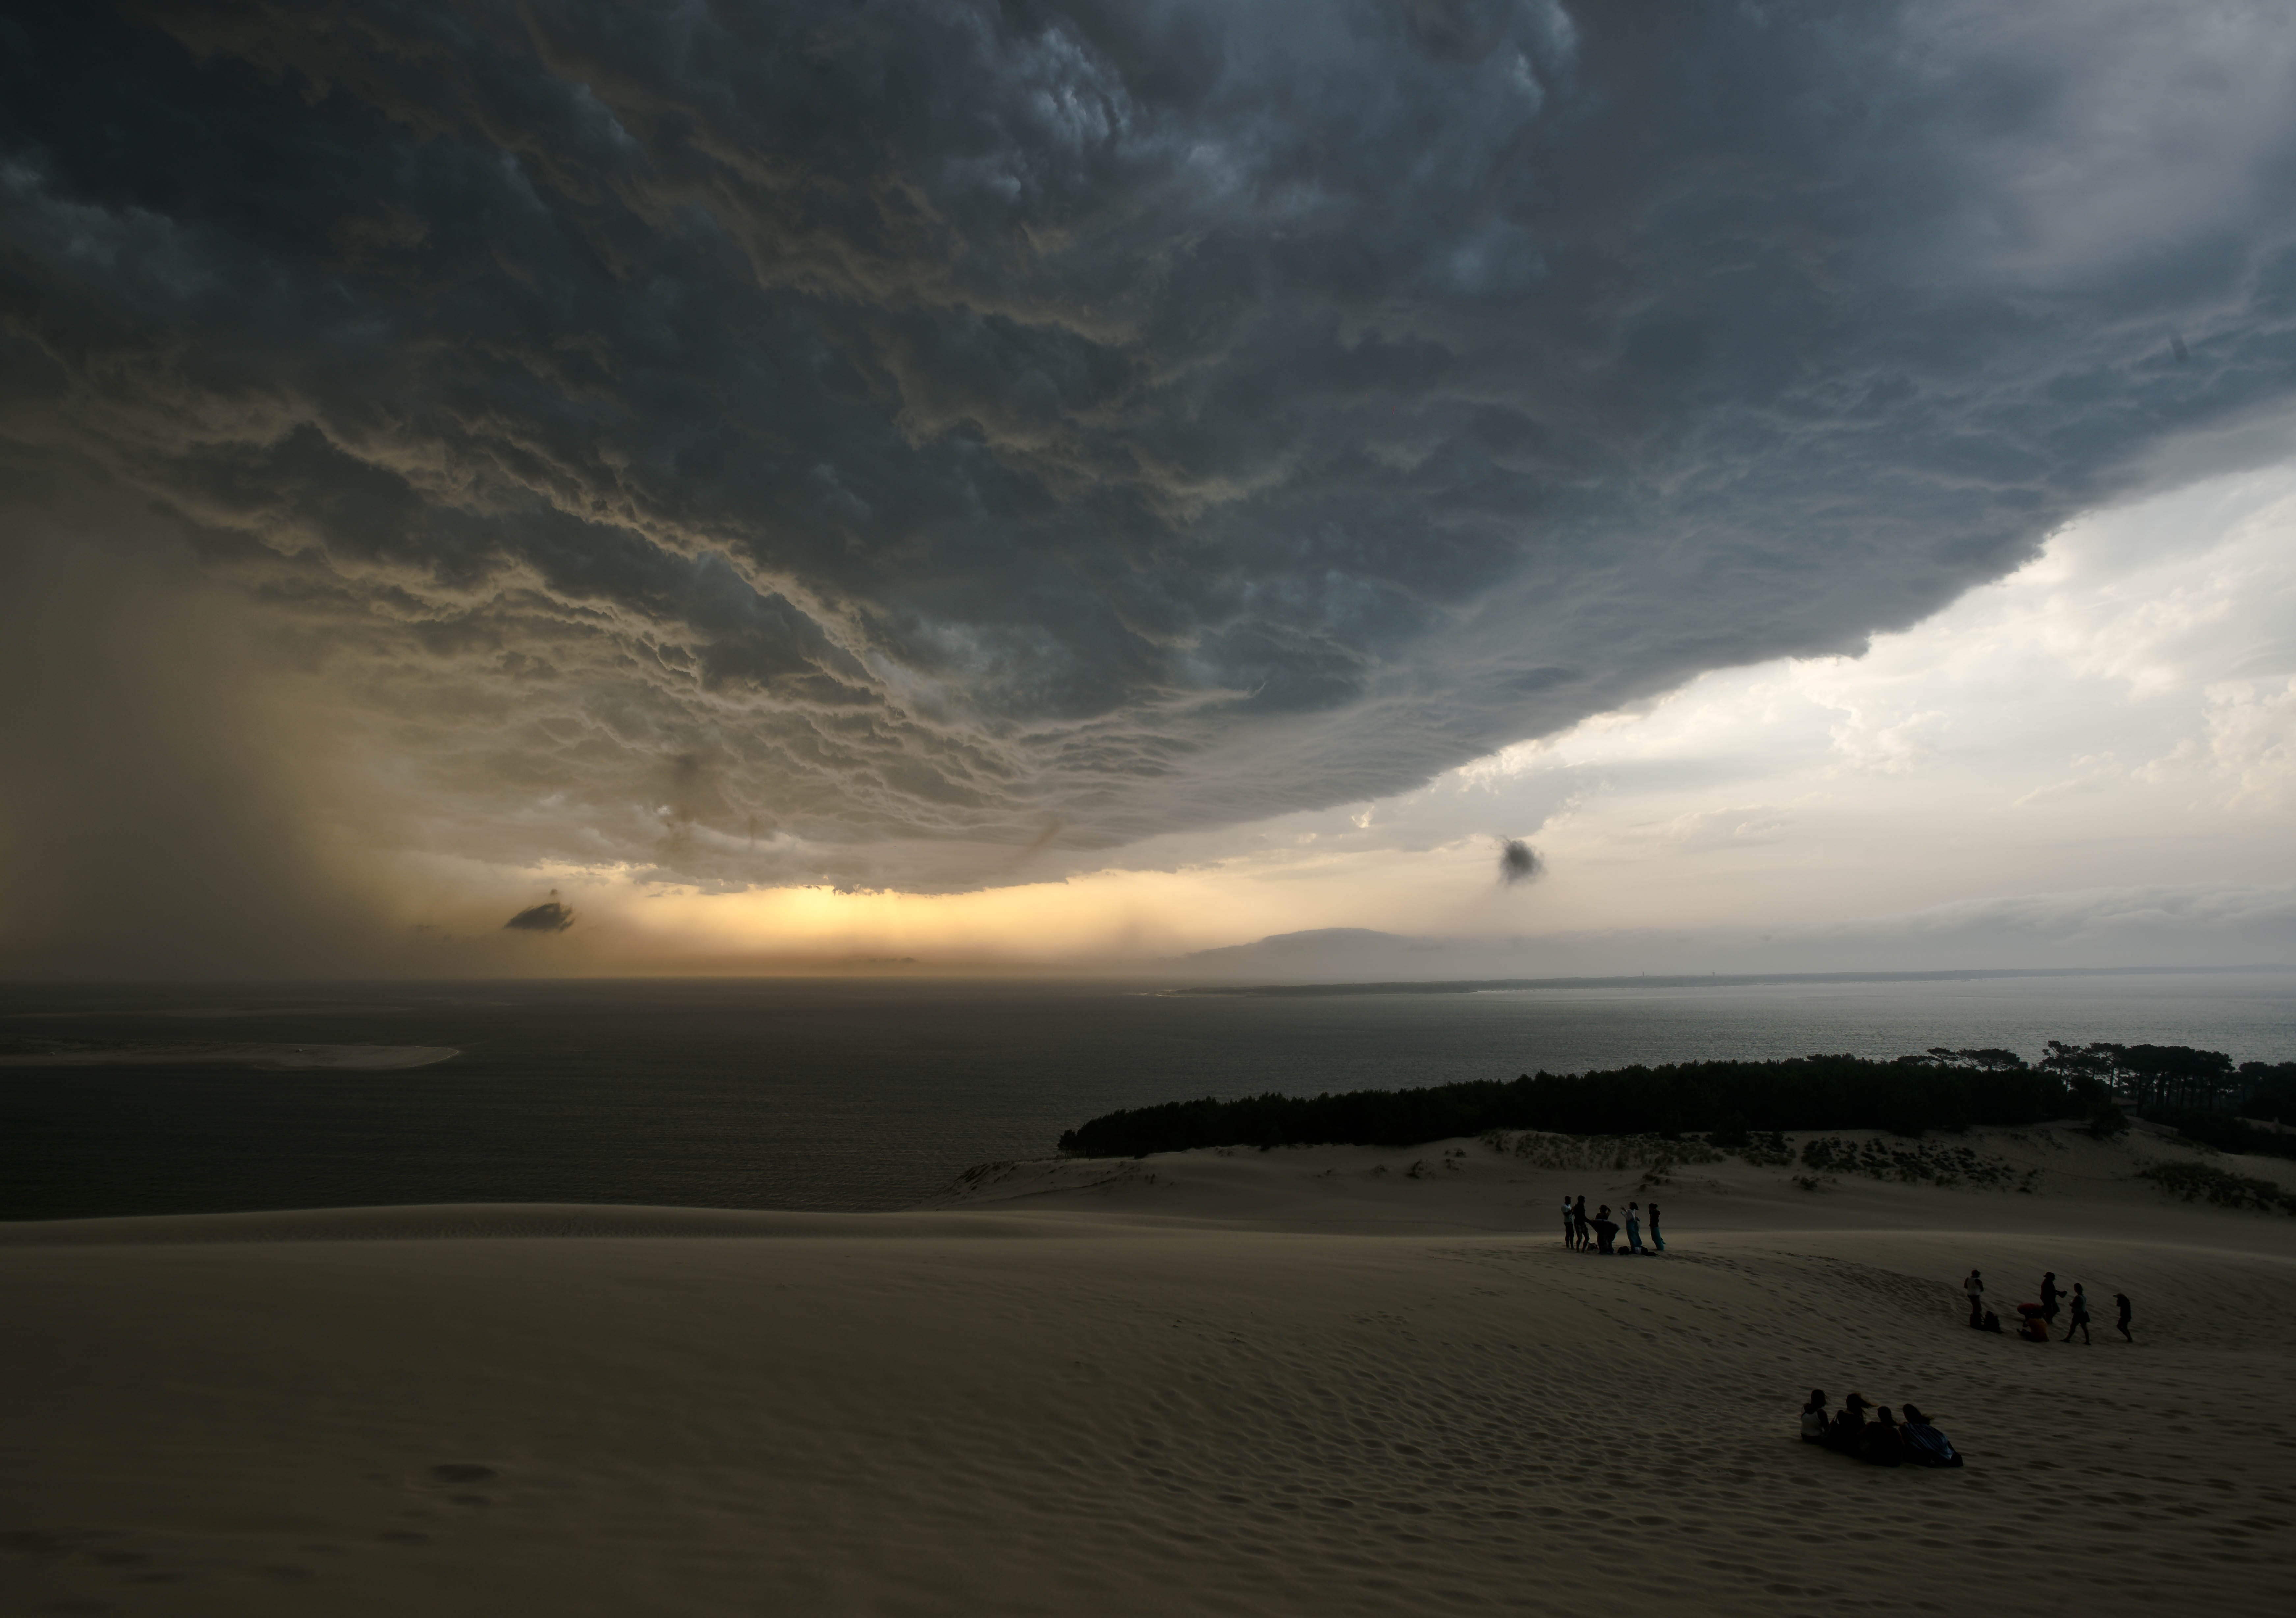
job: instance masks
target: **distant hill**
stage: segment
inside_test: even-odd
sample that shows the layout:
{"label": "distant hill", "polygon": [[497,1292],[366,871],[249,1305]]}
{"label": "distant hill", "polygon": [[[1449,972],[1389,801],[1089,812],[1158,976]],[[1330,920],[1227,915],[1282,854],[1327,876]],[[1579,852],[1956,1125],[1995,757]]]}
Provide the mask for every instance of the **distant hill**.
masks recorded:
{"label": "distant hill", "polygon": [[1325,928],[1272,935],[1250,943],[1192,952],[1178,962],[1186,972],[1215,981],[1414,981],[1508,975],[1523,971],[1528,953],[1508,940],[1448,940],[1419,938],[1361,928]]}
{"label": "distant hill", "polygon": [[1270,935],[1250,943],[1195,951],[1185,957],[1193,962],[1214,964],[1243,959],[1280,958],[1286,961],[1342,957],[1352,958],[1367,952],[1406,951],[1428,947],[1428,941],[1374,930],[1359,928],[1324,928]]}
{"label": "distant hill", "polygon": [[1579,931],[1508,936],[1414,937],[1362,928],[1327,928],[1276,934],[1253,942],[1166,958],[1164,969],[1210,982],[1412,981],[1692,975],[2139,968],[2287,972],[2296,961],[2296,885],[2195,884],[2048,892],[1952,902],[1914,912],[1821,924]]}

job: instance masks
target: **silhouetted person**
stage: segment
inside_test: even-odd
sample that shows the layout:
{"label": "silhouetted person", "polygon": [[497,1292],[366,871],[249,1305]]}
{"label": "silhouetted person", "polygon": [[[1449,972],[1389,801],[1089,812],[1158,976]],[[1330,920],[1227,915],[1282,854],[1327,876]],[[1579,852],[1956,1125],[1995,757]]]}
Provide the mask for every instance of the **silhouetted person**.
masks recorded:
{"label": "silhouetted person", "polygon": [[1875,1419],[1864,1429],[1860,1454],[1862,1458],[1872,1464],[1888,1466],[1903,1466],[1906,1458],[1906,1445],[1894,1417],[1888,1406],[1877,1409]]}
{"label": "silhouetted person", "polygon": [[1631,1254],[1640,1255],[1644,1253],[1638,1204],[1631,1201],[1627,1206],[1625,1220],[1625,1228]]}
{"label": "silhouetted person", "polygon": [[1964,1285],[1970,1309],[1969,1325],[1972,1328],[1981,1328],[1984,1313],[1984,1285],[1979,1270],[1972,1269]]}
{"label": "silhouetted person", "polygon": [[1575,1249],[1577,1243],[1577,1232],[1570,1196],[1565,1195],[1562,1202],[1562,1215],[1563,1237],[1567,1249]]}
{"label": "silhouetted person", "polygon": [[2118,1309],[2117,1327],[2125,1339],[2133,1343],[2133,1338],[2129,1332],[2132,1307],[2129,1300],[2125,1294],[2115,1293],[2113,1300]]}
{"label": "silhouetted person", "polygon": [[2070,1343],[2075,1330],[2079,1330],[2085,1343],[2090,1343],[2088,1306],[2082,1284],[2076,1281],[2070,1295],[2070,1311],[2067,1331],[2062,1341]]}
{"label": "silhouetted person", "polygon": [[2054,1272],[2046,1272],[2040,1288],[2041,1302],[2044,1318],[2053,1323],[2059,1311],[2059,1300],[2063,1294],[2056,1285]]}
{"label": "silhouetted person", "polygon": [[1863,1413],[1867,1405],[1862,1395],[1854,1392],[1847,1397],[1841,1410],[1826,1429],[1825,1446],[1854,1456],[1860,1451],[1866,1423]]}
{"label": "silhouetted person", "polygon": [[1932,1466],[1956,1467],[1964,1465],[1963,1460],[1948,1441],[1924,1413],[1909,1402],[1902,1406],[1904,1419],[1902,1432],[1907,1458],[1918,1464]]}
{"label": "silhouetted person", "polygon": [[1804,1443],[1824,1443],[1828,1426],[1827,1397],[1824,1391],[1813,1389],[1800,1413],[1800,1439]]}
{"label": "silhouetted person", "polygon": [[1599,1206],[1596,1216],[1590,1222],[1598,1240],[1597,1251],[1601,1255],[1611,1255],[1614,1253],[1614,1242],[1619,1231],[1619,1225],[1609,1218],[1610,1210],[1608,1204]]}
{"label": "silhouetted person", "polygon": [[1662,1253],[1666,1249],[1660,1226],[1660,1208],[1654,1202],[1648,1210],[1648,1228],[1650,1240],[1653,1253]]}

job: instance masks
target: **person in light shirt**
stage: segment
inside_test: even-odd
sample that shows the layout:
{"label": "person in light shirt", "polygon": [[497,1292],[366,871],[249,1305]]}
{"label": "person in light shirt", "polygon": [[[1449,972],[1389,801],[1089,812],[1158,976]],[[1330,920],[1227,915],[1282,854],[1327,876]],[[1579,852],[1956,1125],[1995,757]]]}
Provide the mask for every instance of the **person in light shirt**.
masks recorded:
{"label": "person in light shirt", "polygon": [[2080,1333],[2085,1345],[2092,1341],[2089,1333],[2090,1318],[2087,1301],[2083,1284],[2076,1281],[2070,1298],[2070,1313],[2067,1330],[2062,1342],[2070,1343],[2076,1329]]}

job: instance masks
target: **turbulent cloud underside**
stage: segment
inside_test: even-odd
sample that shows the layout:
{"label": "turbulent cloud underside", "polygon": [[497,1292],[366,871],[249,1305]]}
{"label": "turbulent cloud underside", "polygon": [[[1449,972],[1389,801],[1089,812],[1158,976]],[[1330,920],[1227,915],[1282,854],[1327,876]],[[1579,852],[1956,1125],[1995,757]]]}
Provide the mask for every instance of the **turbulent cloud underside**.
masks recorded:
{"label": "turbulent cloud underside", "polygon": [[15,7],[0,104],[0,431],[28,453],[156,502],[408,760],[435,840],[482,858],[629,863],[694,882],[964,886],[1152,835],[1392,794],[1465,760],[1736,662],[1854,647],[2012,568],[2072,513],[2136,487],[2164,440],[2284,407],[2296,375],[2290,15],[2276,8],[2059,7],[1267,3],[307,4]]}

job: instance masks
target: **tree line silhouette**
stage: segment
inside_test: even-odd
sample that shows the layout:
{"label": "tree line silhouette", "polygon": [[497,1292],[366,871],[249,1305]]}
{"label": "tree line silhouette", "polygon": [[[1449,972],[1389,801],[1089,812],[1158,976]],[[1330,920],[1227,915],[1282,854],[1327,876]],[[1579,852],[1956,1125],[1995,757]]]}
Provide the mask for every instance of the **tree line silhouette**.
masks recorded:
{"label": "tree line silhouette", "polygon": [[[2039,1066],[2071,1078],[2091,1076],[2143,1111],[2155,1107],[2208,1110],[2218,1109],[2257,1086],[2253,1075],[2273,1072],[2263,1063],[2248,1063],[2236,1072],[2228,1055],[2182,1046],[2125,1045],[2098,1042],[2079,1047],[2052,1039]],[[2280,1067],[2296,1072],[2296,1064],[2281,1064]]]}
{"label": "tree line silhouette", "polygon": [[1505,1128],[1578,1135],[1705,1134],[1716,1146],[1742,1146],[1749,1131],[1877,1129],[1907,1136],[2083,1117],[2101,1135],[2127,1127],[2121,1102],[2226,1149],[2296,1156],[2295,1138],[2247,1125],[2227,1110],[2235,1101],[2250,1118],[2296,1120],[2296,1063],[2233,1064],[2227,1055],[2185,1047],[2052,1042],[2039,1064],[2004,1049],[1933,1049],[1893,1060],[1821,1055],[1781,1060],[1702,1062],[1454,1083],[1423,1088],[1196,1099],[1108,1113],[1062,1135],[1062,1152],[1097,1158],[1203,1147],[1335,1144],[1398,1147]]}

